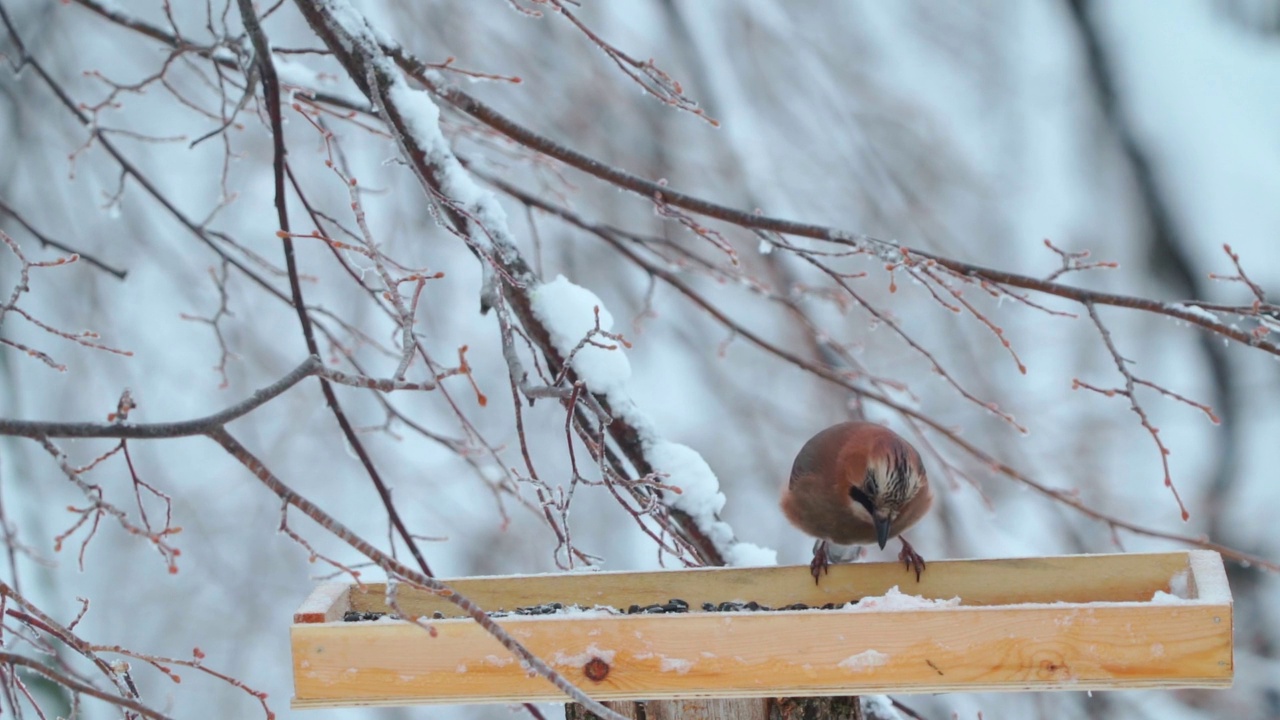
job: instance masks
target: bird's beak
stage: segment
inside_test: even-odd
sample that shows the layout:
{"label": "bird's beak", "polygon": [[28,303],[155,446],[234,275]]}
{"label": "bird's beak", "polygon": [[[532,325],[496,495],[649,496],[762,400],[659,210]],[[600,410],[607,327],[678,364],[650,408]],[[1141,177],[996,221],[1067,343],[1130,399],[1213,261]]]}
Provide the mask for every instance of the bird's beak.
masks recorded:
{"label": "bird's beak", "polygon": [[877,544],[883,550],[889,538],[891,519],[876,514],[873,519],[876,532]]}

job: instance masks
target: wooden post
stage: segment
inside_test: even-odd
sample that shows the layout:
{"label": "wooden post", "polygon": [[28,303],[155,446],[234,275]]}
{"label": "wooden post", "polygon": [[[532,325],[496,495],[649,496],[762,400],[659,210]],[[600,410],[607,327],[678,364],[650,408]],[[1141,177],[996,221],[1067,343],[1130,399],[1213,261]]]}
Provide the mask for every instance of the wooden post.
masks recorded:
{"label": "wooden post", "polygon": [[[629,701],[607,702],[606,706],[631,720],[769,720],[764,710],[768,700],[762,699],[741,698],[737,699],[698,699],[667,701]],[[566,705],[566,720],[601,720],[598,716],[576,703]]]}
{"label": "wooden post", "polygon": [[[605,703],[607,707],[632,720],[883,720],[864,715],[858,696],[836,696],[832,697],[783,698],[691,699],[687,700],[611,702]],[[598,716],[577,703],[566,705],[566,720],[599,720]]]}

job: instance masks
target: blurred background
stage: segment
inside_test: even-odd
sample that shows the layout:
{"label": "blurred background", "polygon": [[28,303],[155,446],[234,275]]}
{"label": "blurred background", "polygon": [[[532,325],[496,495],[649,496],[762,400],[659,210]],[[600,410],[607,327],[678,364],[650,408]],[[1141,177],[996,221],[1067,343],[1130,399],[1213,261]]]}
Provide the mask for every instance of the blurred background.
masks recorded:
{"label": "blurred background", "polygon": [[[589,36],[546,4],[523,0],[355,1],[373,26],[422,59],[522,81],[444,75],[520,124],[603,162],[716,203],[879,237],[964,262],[1044,278],[1062,266],[1045,242],[1119,267],[1066,274],[1061,283],[1154,300],[1250,305],[1255,296],[1245,284],[1211,279],[1239,274],[1223,246],[1229,244],[1252,281],[1275,298],[1280,278],[1280,3],[1270,0],[893,2],[664,0],[567,6],[601,40],[668,73],[718,126],[646,95]],[[247,48],[236,3],[114,0],[115,22],[86,2],[0,0],[12,31],[0,36],[0,225],[34,262],[64,256],[41,235],[83,253],[80,263],[34,270],[17,306],[60,331],[91,330],[128,357],[66,341],[9,312],[0,336],[48,354],[65,372],[8,346],[0,350],[0,417],[103,422],[126,387],[138,403],[131,420],[154,423],[202,416],[241,400],[306,357],[295,309],[270,291],[288,292],[273,205],[271,138],[260,93],[244,98],[244,72],[215,68],[203,47]],[[590,220],[648,239],[635,244],[744,329],[863,383],[899,383],[892,394],[1028,477],[1145,528],[1211,540],[1280,561],[1274,452],[1280,430],[1278,358],[1153,313],[1103,306],[1098,313],[1134,374],[1212,408],[1222,422],[1145,387],[1136,394],[1167,448],[1171,476],[1191,516],[1186,523],[1164,479],[1159,448],[1124,399],[1072,388],[1075,379],[1106,389],[1124,384],[1098,330],[1079,305],[1044,295],[1030,299],[1067,317],[969,289],[972,301],[1009,340],[1026,373],[980,319],[942,306],[926,288],[867,256],[831,259],[879,319],[812,265],[741,228],[715,224],[740,261],[655,212],[653,203],[515,145],[456,112],[442,114],[444,131],[468,166]],[[936,510],[909,535],[926,559],[1179,549],[1186,546],[1113,529],[1000,474],[942,436],[763,351],[599,239],[499,192],[521,250],[545,280],[561,274],[599,296],[630,343],[631,396],[665,437],[698,450],[717,474],[727,501],[722,515],[741,540],[776,549],[781,563],[807,563],[812,543],[784,521],[776,501],[797,449],[819,428],[862,414],[916,440],[935,482]],[[87,527],[53,548],[86,501],[36,442],[0,436],[0,494],[11,563],[0,563],[0,576],[63,623],[91,602],[76,632],[92,642],[183,658],[198,646],[209,664],[266,693],[278,718],[507,718],[520,708],[482,707],[290,711],[290,613],[327,569],[280,531],[280,504],[208,438],[129,443],[137,474],[172,498],[179,572],[172,574],[153,546],[105,521],[78,558]],[[388,395],[397,416],[367,391],[339,387],[339,397],[439,577],[556,571],[558,546],[524,472],[496,316],[480,313],[481,263],[438,220],[378,119],[315,101],[331,143],[299,112],[285,112],[290,167],[312,206],[354,229],[348,188],[326,159],[356,180],[370,233],[401,266],[445,273],[423,290],[415,331],[439,366],[454,367],[462,345],[484,403],[463,376],[444,379],[438,392]],[[1229,691],[943,695],[899,698],[925,717],[1280,718],[1280,589],[1275,574],[1231,563],[1236,606],[1236,686]],[[229,428],[288,483],[370,540],[387,545],[387,515],[311,379]],[[349,272],[319,240],[295,240],[309,309],[330,333],[325,360],[387,378],[399,362],[397,330],[368,290],[380,284],[365,258],[348,252]],[[568,518],[575,545],[610,571],[674,566],[603,486],[580,486]],[[292,5],[258,5],[288,92],[309,88],[362,105],[362,96]],[[144,701],[182,717],[261,717],[256,700],[188,669],[181,685],[141,668],[135,673]],[[541,480],[553,488],[571,481],[562,407],[548,400],[523,410],[526,437]],[[117,505],[133,507],[128,470],[117,455],[89,475]],[[290,527],[327,556],[349,564],[362,560],[308,520],[291,515]],[[111,449],[111,440],[58,443],[80,465]],[[21,265],[0,247],[0,296],[13,292]],[[188,41],[180,54],[138,29],[146,25]],[[294,232],[314,230],[295,196]],[[82,717],[112,717],[110,709],[90,702]]]}

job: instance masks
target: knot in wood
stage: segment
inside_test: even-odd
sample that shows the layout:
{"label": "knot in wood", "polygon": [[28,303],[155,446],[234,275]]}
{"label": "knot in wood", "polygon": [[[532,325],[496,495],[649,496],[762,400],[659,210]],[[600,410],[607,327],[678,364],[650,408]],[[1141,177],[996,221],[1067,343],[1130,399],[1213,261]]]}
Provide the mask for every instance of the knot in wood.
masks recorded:
{"label": "knot in wood", "polygon": [[598,657],[593,657],[584,665],[583,670],[586,677],[593,682],[601,682],[607,677],[610,671],[610,666],[608,662]]}

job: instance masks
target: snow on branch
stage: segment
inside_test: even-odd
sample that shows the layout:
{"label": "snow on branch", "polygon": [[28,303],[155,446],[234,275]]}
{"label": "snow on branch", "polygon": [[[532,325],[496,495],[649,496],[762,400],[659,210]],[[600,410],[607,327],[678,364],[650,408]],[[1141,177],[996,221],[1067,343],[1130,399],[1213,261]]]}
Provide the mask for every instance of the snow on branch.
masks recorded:
{"label": "snow on branch", "polygon": [[567,365],[592,394],[604,400],[613,419],[608,428],[640,473],[653,472],[668,476],[668,484],[681,490],[661,494],[665,505],[690,519],[704,545],[709,545],[719,559],[736,564],[776,563],[773,551],[737,543],[731,528],[716,516],[725,501],[716,476],[694,450],[662,439],[648,416],[637,407],[625,387],[631,370],[622,352],[620,336],[611,335],[612,317],[594,294],[561,278],[542,285],[518,251],[505,214],[493,193],[480,187],[457,159],[440,128],[440,111],[427,92],[410,88],[386,51],[397,46],[380,34],[345,0],[298,1],[301,11],[377,108],[428,195],[438,201],[448,221],[444,226],[464,239],[482,261],[489,283],[495,276],[512,289],[513,308],[552,366]]}
{"label": "snow on branch", "polygon": [[700,454],[687,446],[663,439],[656,430],[651,418],[637,406],[626,388],[632,369],[623,351],[626,341],[612,331],[613,319],[599,298],[589,290],[558,276],[555,280],[537,286],[530,294],[534,316],[547,328],[552,343],[594,394],[604,396],[615,415],[636,429],[644,455],[653,471],[666,476],[665,484],[677,490],[663,494],[663,503],[688,515],[729,565],[776,565],[777,559],[775,550],[737,541],[732,528],[717,516],[727,501],[717,477]]}

